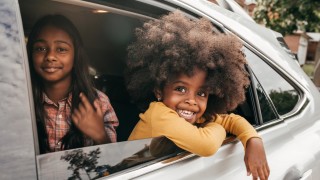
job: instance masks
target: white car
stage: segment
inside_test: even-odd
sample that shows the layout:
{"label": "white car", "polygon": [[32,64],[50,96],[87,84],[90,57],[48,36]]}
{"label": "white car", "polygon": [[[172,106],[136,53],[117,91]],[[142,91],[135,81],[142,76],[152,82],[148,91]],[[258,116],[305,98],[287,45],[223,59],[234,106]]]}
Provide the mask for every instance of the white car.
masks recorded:
{"label": "white car", "polygon": [[[181,151],[152,155],[148,148],[155,139],[146,139],[134,141],[126,141],[138,118],[139,110],[131,101],[125,88],[122,73],[126,58],[126,48],[134,39],[134,29],[149,20],[179,9],[190,18],[204,17],[210,20],[219,31],[236,35],[243,41],[245,53],[249,64],[248,69],[251,80],[246,102],[238,107],[236,112],[246,118],[257,130],[263,139],[271,172],[269,179],[273,180],[320,179],[320,93],[292,56],[284,48],[281,35],[275,33],[238,14],[229,11],[205,0],[41,0],[0,0],[0,111],[1,115],[0,140],[0,179],[68,179],[75,170],[63,157],[77,154],[90,156],[89,152],[100,152],[93,169],[80,168],[78,176],[84,179],[208,179],[234,180],[253,179],[246,174],[243,145],[233,137],[228,137],[216,154],[210,157],[200,157],[190,153]],[[85,47],[90,59],[90,68],[97,87],[108,95],[121,124],[117,130],[118,142],[114,143],[46,154],[39,154],[32,92],[26,47],[26,42],[31,28],[37,19],[44,15],[54,13],[63,14],[69,18],[78,28],[84,41]]]}

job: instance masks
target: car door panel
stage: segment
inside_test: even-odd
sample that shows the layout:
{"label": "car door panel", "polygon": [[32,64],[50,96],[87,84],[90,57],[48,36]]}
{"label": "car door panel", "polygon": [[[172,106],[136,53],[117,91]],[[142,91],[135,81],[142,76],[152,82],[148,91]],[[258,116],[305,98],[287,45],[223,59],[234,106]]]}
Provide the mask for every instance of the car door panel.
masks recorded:
{"label": "car door panel", "polygon": [[1,154],[0,163],[0,179],[36,179],[35,150],[35,145],[33,135],[33,125],[31,120],[32,116],[32,105],[30,93],[30,80],[27,75],[27,61],[24,44],[23,28],[22,27],[18,3],[16,0],[1,0],[0,5],[0,42],[0,93],[1,97],[0,108],[1,119],[0,134],[0,150]]}

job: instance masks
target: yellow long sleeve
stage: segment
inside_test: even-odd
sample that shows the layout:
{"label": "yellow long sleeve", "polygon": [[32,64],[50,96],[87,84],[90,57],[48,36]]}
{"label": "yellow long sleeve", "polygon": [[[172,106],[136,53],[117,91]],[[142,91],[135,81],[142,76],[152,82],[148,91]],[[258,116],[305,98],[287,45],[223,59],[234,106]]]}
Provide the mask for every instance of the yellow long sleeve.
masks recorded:
{"label": "yellow long sleeve", "polygon": [[216,116],[214,122],[210,122],[203,127],[200,128],[193,125],[178,116],[178,114],[173,110],[167,107],[162,102],[154,102],[150,104],[148,111],[140,115],[140,120],[132,132],[128,140],[132,140],[162,136],[166,137],[175,143],[178,147],[195,154],[202,156],[209,156],[214,154],[219,148],[223,142],[226,136],[226,131],[227,131],[238,136],[241,141],[245,144],[252,134],[256,133],[252,126],[248,123],[251,128],[247,127],[246,120],[239,116],[233,115],[227,116],[229,115]]}
{"label": "yellow long sleeve", "polygon": [[232,114],[221,114],[219,115],[215,115],[215,122],[222,125],[225,129],[228,132],[232,134],[237,136],[237,137],[242,143],[244,147],[245,148],[248,140],[253,137],[256,137],[261,138],[253,127],[247,120],[242,117],[238,115]]}
{"label": "yellow long sleeve", "polygon": [[133,140],[138,139],[155,137],[162,136],[166,137],[172,141],[179,147],[185,150],[201,156],[209,156],[215,153],[219,148],[223,142],[226,136],[226,133],[223,127],[217,123],[213,122],[208,124],[205,128],[198,128],[183,119],[179,117],[177,113],[171,109],[165,106],[163,103],[155,102],[156,103],[151,103],[149,108],[144,114],[140,114],[141,119],[136,126],[130,135],[129,140]]}

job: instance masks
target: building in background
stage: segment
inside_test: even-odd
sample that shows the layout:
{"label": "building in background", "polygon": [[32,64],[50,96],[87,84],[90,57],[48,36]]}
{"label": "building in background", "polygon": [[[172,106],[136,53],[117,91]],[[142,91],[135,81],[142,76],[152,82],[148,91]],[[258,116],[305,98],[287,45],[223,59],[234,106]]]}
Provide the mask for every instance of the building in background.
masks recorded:
{"label": "building in background", "polygon": [[308,32],[306,33],[310,38],[308,44],[307,57],[307,61],[312,61],[316,64],[317,64],[320,58],[320,33],[312,32]]}
{"label": "building in background", "polygon": [[252,18],[253,16],[254,10],[257,5],[257,2],[254,0],[234,0],[251,16]]}
{"label": "building in background", "polygon": [[307,61],[312,62],[314,65],[313,77],[313,81],[317,87],[320,87],[320,33],[310,32],[305,33],[310,37],[308,45],[307,54]]}
{"label": "building in background", "polygon": [[307,55],[308,43],[308,42],[310,38],[305,32],[302,32],[298,31],[300,32],[295,32],[292,34],[286,35],[284,38],[285,41],[288,46],[292,52],[293,53],[295,54],[299,62],[300,66],[302,66],[305,64]]}
{"label": "building in background", "polygon": [[257,2],[254,0],[245,0],[245,8],[248,13],[251,17],[253,17],[255,8],[257,6]]}
{"label": "building in background", "polygon": [[[217,4],[217,5],[230,11],[236,13],[249,20],[254,21],[253,17],[249,15],[248,7],[247,7],[246,3],[252,4],[244,0],[211,0],[207,0],[210,2]],[[251,8],[252,10],[252,7]]]}

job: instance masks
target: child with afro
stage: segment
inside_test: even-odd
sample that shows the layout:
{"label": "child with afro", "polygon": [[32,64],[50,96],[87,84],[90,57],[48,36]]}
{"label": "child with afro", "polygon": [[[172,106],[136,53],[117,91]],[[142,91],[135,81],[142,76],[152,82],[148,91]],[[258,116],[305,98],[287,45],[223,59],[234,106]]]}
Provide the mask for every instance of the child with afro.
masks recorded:
{"label": "child with afro", "polygon": [[268,179],[270,173],[262,140],[252,126],[242,116],[226,113],[235,109],[239,104],[245,100],[245,88],[250,84],[248,74],[245,68],[246,62],[242,48],[242,44],[235,36],[218,33],[210,22],[204,19],[192,20],[186,17],[179,11],[176,11],[158,19],[147,22],[142,27],[136,30],[137,40],[128,47],[128,59],[125,77],[127,88],[133,100],[145,111],[139,115],[140,119],[131,134],[129,140],[164,136],[169,139],[182,149],[201,156],[209,156],[214,154],[222,144],[226,136],[226,131],[237,136],[245,147],[245,162],[248,175],[252,174],[253,179]]}

